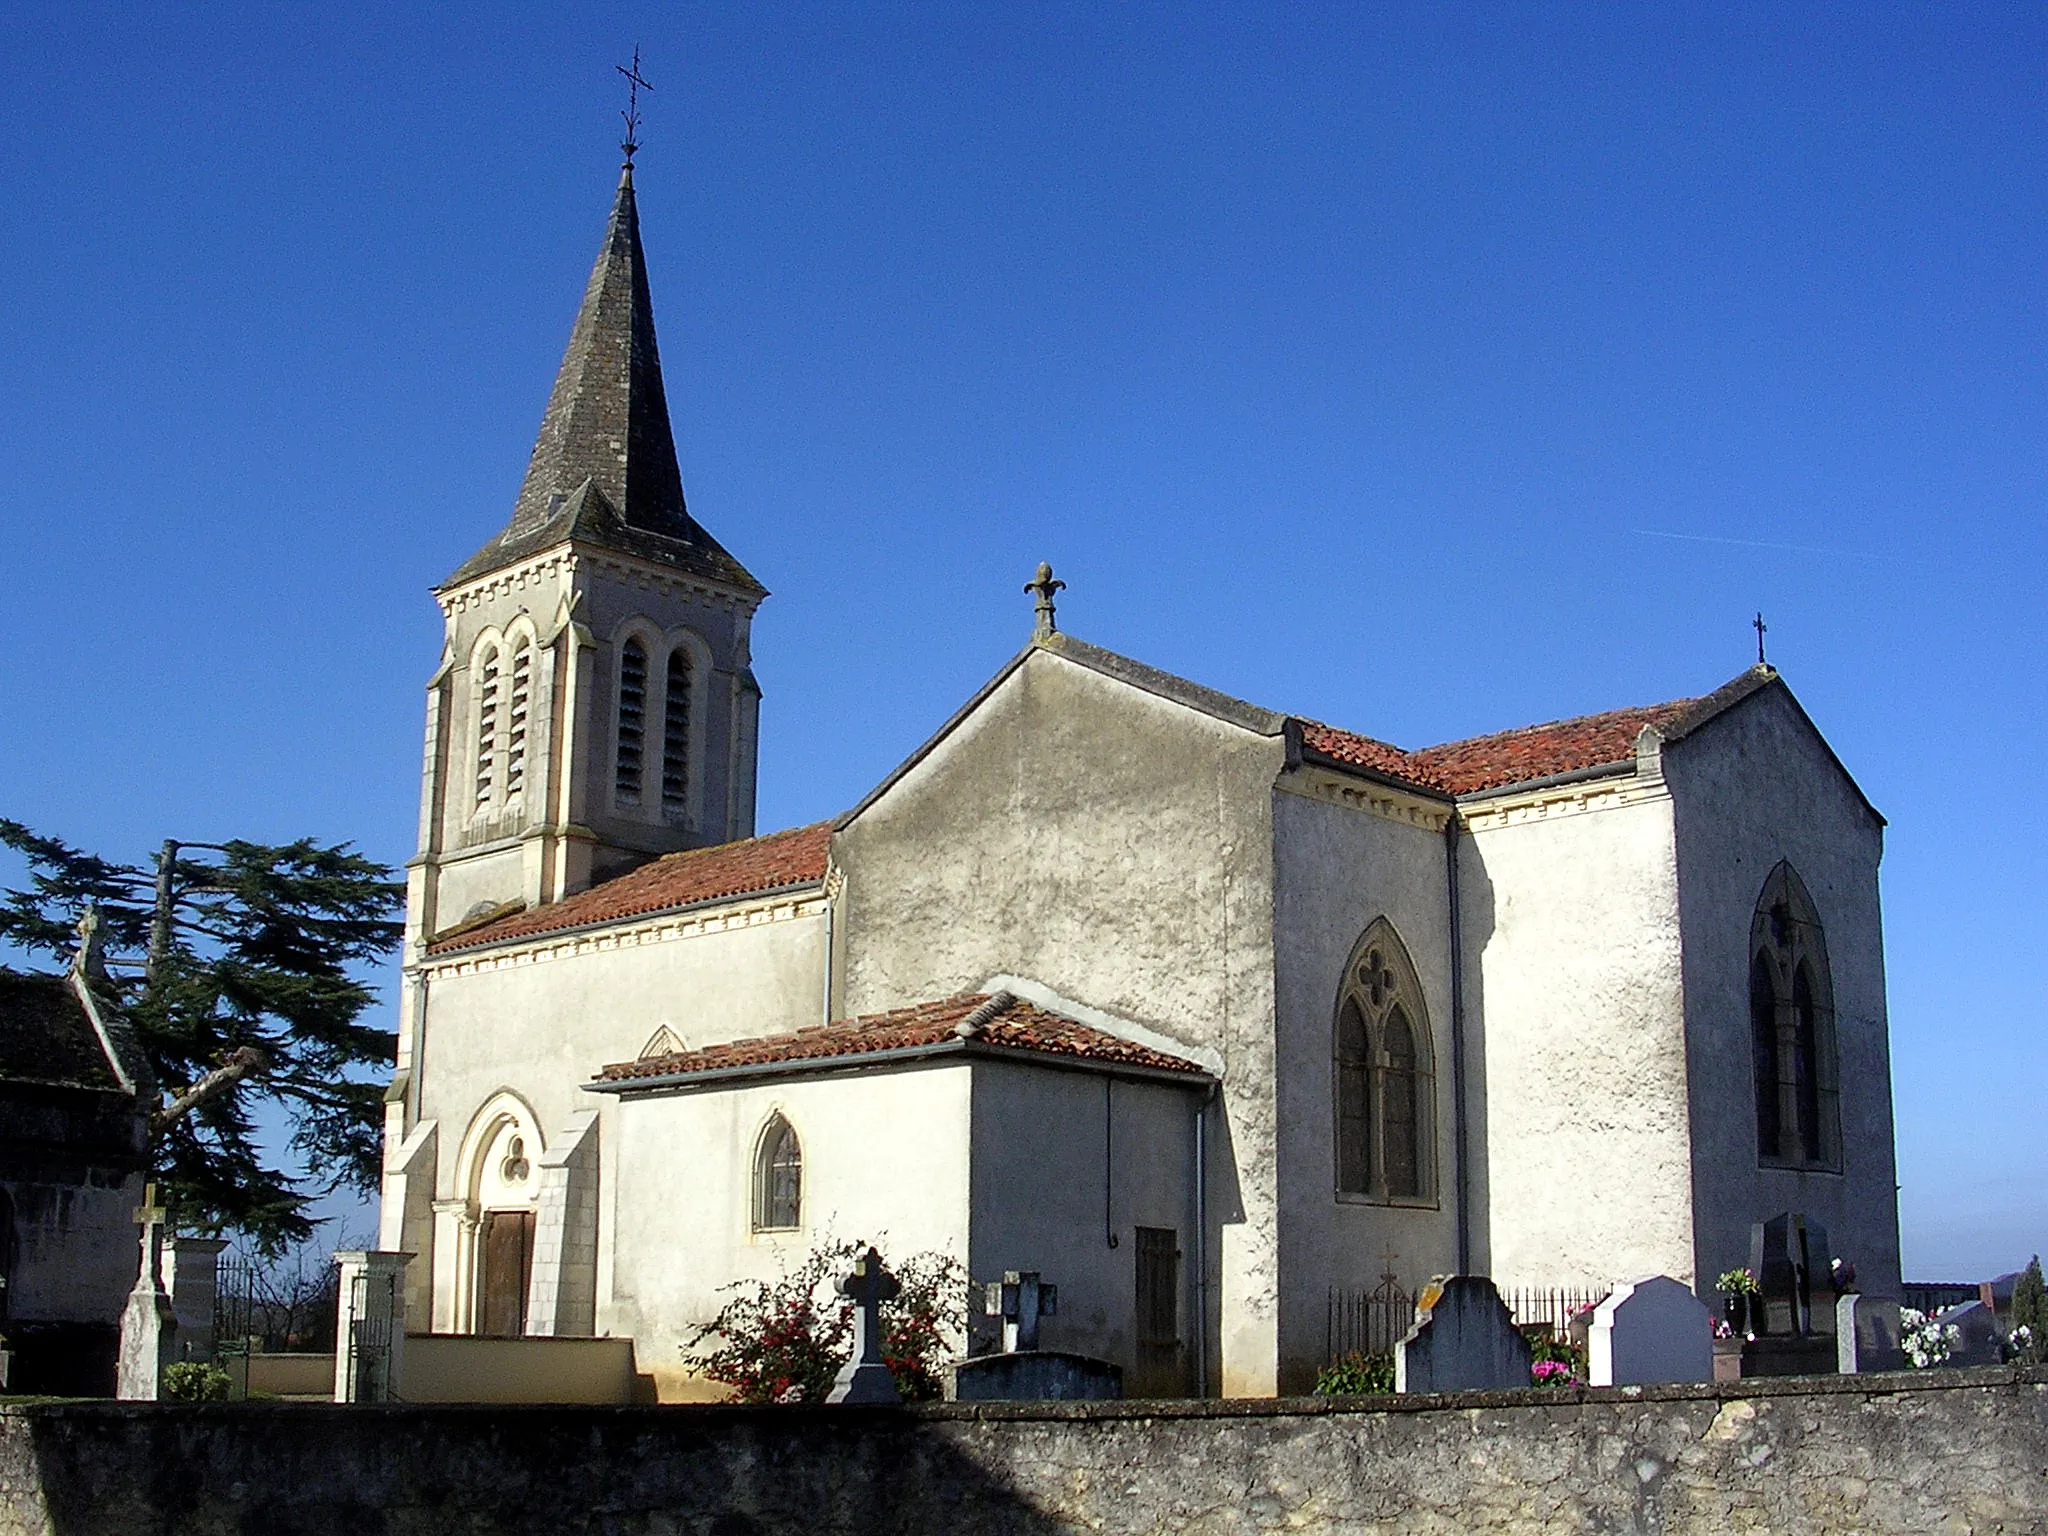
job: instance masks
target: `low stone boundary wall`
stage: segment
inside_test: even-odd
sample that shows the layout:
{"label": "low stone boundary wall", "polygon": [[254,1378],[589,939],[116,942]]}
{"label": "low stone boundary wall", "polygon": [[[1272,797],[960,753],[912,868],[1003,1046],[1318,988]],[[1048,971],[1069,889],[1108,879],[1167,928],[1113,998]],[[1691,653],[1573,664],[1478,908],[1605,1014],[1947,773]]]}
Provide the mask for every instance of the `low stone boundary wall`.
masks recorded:
{"label": "low stone boundary wall", "polygon": [[676,1407],[511,1407],[56,1404],[0,1407],[0,1531],[9,1536],[168,1536],[521,1536],[540,1532],[616,1536],[1061,1536],[1070,1532],[1648,1533],[2029,1532],[2048,1530],[2048,1371],[1998,1369],[1680,1387],[1315,1401],[930,1405],[911,1409]]}

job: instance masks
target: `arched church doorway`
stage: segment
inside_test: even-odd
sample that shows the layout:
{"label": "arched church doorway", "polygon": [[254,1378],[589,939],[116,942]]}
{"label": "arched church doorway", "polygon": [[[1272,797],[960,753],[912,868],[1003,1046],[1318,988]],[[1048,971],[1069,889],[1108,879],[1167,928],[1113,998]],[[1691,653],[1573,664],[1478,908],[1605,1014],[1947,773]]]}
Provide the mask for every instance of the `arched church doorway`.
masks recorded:
{"label": "arched church doorway", "polygon": [[525,1333],[532,1271],[538,1187],[536,1167],[541,1148],[538,1134],[521,1107],[502,1104],[479,1142],[472,1174],[471,1195],[477,1215],[474,1269],[475,1281],[474,1332],[483,1336],[518,1337]]}

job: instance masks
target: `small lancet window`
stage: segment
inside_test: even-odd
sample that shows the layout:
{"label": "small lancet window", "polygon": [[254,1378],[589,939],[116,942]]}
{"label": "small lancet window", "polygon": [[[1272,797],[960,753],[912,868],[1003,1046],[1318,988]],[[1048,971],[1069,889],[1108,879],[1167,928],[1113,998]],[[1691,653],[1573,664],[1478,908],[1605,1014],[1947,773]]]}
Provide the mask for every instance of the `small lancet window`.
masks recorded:
{"label": "small lancet window", "polygon": [[648,657],[644,644],[637,638],[629,638],[622,648],[619,681],[615,799],[622,805],[640,804],[645,743]]}
{"label": "small lancet window", "polygon": [[1434,1199],[1434,1083],[1429,1028],[1419,982],[1399,936],[1382,917],[1369,926],[1347,965],[1335,1022],[1333,1058],[1336,1191],[1341,1195],[1372,1200],[1425,1202]]}
{"label": "small lancet window", "polygon": [[523,788],[531,688],[532,647],[522,641],[514,654],[511,672],[507,734],[505,791],[508,798],[520,794]]}
{"label": "small lancet window", "polygon": [[753,1228],[757,1231],[793,1230],[800,1226],[802,1182],[802,1157],[800,1144],[792,1125],[779,1113],[772,1117],[761,1136],[756,1157]]}
{"label": "small lancet window", "polygon": [[500,653],[493,647],[485,652],[481,660],[477,701],[476,749],[474,779],[476,805],[481,809],[492,801],[497,744],[500,684]]}
{"label": "small lancet window", "polygon": [[1832,988],[1823,927],[1810,896],[1790,863],[1780,863],[1767,879],[1752,918],[1749,973],[1750,1040],[1759,1158],[1767,1163],[1825,1170],[1840,1169],[1839,1084]]}
{"label": "small lancet window", "polygon": [[663,811],[672,817],[680,817],[687,808],[691,667],[688,653],[679,646],[670,653],[667,665],[664,714],[663,757],[661,790]]}

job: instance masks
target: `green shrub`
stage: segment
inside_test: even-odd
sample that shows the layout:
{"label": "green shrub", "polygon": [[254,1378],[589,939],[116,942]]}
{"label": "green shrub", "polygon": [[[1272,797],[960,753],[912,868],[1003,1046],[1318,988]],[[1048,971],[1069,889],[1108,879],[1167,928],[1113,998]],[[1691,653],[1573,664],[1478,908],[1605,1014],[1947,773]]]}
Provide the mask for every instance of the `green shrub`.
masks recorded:
{"label": "green shrub", "polygon": [[1392,1354],[1383,1353],[1367,1354],[1355,1351],[1320,1369],[1313,1388],[1314,1395],[1329,1397],[1392,1393],[1395,1389],[1395,1364]]}
{"label": "green shrub", "polygon": [[194,1403],[226,1400],[230,1390],[230,1377],[222,1367],[208,1362],[180,1361],[166,1367],[163,1377],[164,1395],[173,1401]]}

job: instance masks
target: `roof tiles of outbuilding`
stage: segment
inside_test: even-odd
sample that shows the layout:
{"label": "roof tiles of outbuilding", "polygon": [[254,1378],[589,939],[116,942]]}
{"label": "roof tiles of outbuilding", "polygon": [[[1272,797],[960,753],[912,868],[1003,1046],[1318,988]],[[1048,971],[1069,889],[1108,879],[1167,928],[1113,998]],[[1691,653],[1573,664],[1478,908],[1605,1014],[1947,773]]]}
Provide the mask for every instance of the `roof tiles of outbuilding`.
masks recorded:
{"label": "roof tiles of outbuilding", "polygon": [[428,946],[430,955],[436,956],[502,942],[633,919],[707,902],[815,883],[825,878],[831,824],[819,823],[736,842],[670,854],[562,900],[492,918],[473,927],[451,930]]}
{"label": "roof tiles of outbuilding", "polygon": [[990,994],[975,992],[776,1035],[739,1040],[605,1067],[595,1080],[614,1084],[650,1079],[674,1080],[737,1069],[834,1060],[925,1049],[960,1042],[1163,1072],[1205,1076],[1205,1069],[1193,1061],[1126,1040],[1005,993]]}

